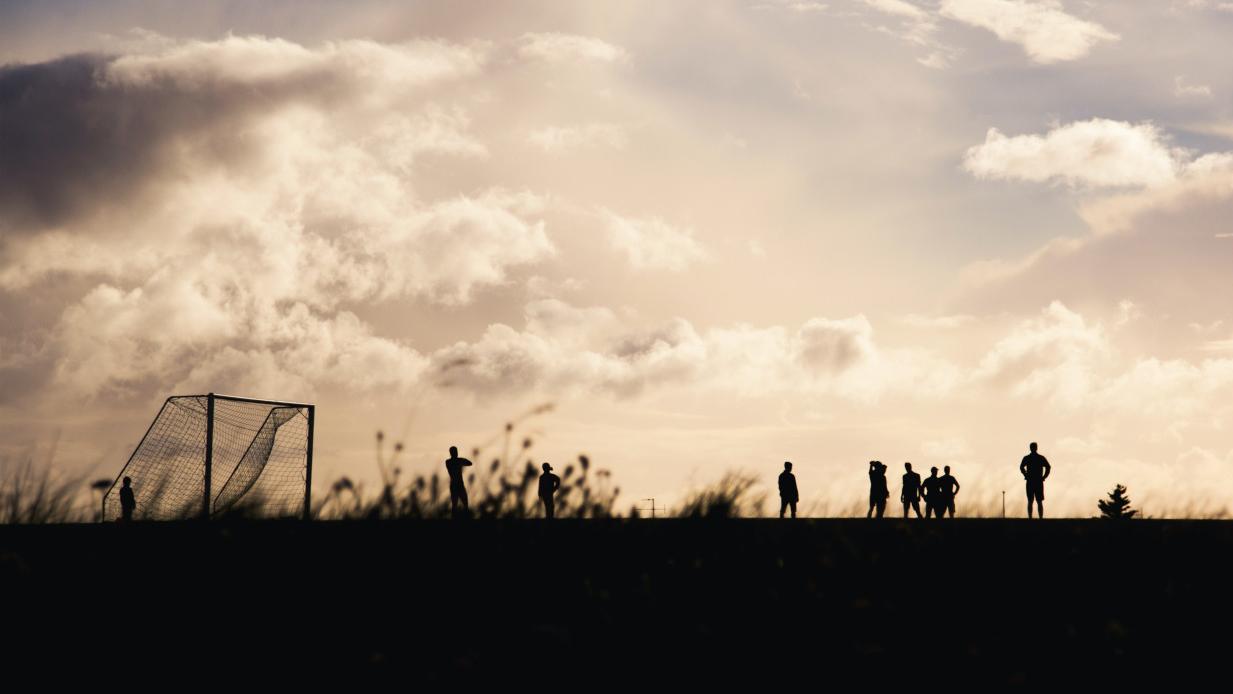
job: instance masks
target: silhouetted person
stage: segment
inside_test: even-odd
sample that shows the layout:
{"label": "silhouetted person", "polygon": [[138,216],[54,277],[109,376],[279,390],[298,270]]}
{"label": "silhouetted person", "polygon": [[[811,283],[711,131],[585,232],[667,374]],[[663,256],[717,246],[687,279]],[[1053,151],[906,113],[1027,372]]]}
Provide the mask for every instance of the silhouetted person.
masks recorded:
{"label": "silhouetted person", "polygon": [[867,518],[872,517],[875,511],[878,518],[883,517],[889,493],[885,473],[888,468],[879,461],[870,461],[869,473],[870,483],[870,505]]}
{"label": "silhouetted person", "polygon": [[123,480],[122,486],[120,492],[120,500],[122,515],[122,521],[127,522],[132,521],[136,507],[136,501],[134,492],[131,483],[131,478],[126,476]]}
{"label": "silhouetted person", "polygon": [[539,496],[544,506],[545,518],[550,519],[554,518],[554,495],[561,485],[561,481],[559,477],[551,472],[552,468],[546,461],[542,466],[543,472],[539,479]]}
{"label": "silhouetted person", "polygon": [[445,463],[449,476],[451,504],[451,511],[454,516],[458,516],[461,510],[466,511],[469,507],[466,487],[462,468],[474,465],[470,460],[458,457],[456,447],[450,446],[450,457]]}
{"label": "silhouetted person", "polygon": [[921,517],[919,499],[921,488],[921,478],[919,474],[914,472],[910,462],[905,462],[905,473],[902,477],[901,498],[904,518],[908,518],[910,508],[914,511],[917,518]]}
{"label": "silhouetted person", "polygon": [[1020,470],[1026,480],[1027,512],[1027,517],[1032,518],[1032,505],[1034,499],[1037,504],[1038,516],[1043,519],[1044,481],[1051,472],[1051,465],[1045,457],[1037,453],[1037,443],[1033,442],[1030,446],[1030,453],[1022,459]]}
{"label": "silhouetted person", "polygon": [[940,478],[938,484],[940,499],[938,514],[939,518],[944,517],[947,512],[952,519],[955,513],[955,497],[960,490],[960,486],[956,478],[952,476],[950,466],[945,466],[944,469],[945,474]]}
{"label": "silhouetted person", "polygon": [[779,493],[781,500],[781,508],[779,514],[780,518],[783,518],[786,510],[790,507],[791,511],[791,517],[796,519],[797,511],[797,504],[799,500],[799,495],[795,477],[792,471],[792,462],[784,462],[784,471],[778,476],[778,483]]}
{"label": "silhouetted person", "polygon": [[924,491],[924,496],[926,508],[925,513],[926,518],[940,517],[940,490],[939,492],[940,479],[938,476],[938,467],[931,467],[931,475],[922,482],[922,487]]}

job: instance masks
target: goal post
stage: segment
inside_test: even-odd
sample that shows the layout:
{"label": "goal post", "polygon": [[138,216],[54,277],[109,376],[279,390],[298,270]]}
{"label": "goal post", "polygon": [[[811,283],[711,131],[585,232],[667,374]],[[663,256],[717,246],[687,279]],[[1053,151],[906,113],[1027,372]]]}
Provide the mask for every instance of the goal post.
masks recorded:
{"label": "goal post", "polygon": [[170,520],[233,514],[256,517],[311,517],[311,480],[316,406],[309,404],[208,393],[168,398],[102,500],[102,519],[111,520],[123,517],[120,492],[124,478],[130,477],[136,504],[135,519]]}

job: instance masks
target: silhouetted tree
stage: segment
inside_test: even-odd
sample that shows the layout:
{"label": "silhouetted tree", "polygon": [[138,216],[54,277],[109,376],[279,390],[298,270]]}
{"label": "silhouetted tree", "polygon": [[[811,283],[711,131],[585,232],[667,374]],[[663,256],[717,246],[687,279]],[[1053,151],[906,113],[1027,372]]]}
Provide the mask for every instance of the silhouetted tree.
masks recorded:
{"label": "silhouetted tree", "polygon": [[1107,500],[1099,500],[1098,505],[1100,509],[1102,518],[1121,519],[1129,519],[1134,517],[1139,511],[1130,508],[1131,503],[1126,494],[1127,490],[1122,484],[1117,484],[1109,494]]}

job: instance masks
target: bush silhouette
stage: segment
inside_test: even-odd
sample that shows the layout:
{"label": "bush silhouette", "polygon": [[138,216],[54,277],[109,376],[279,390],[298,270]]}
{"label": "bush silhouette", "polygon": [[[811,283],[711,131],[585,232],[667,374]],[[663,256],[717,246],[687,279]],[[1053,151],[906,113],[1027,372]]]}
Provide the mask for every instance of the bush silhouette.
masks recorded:
{"label": "bush silhouette", "polygon": [[1117,519],[1129,519],[1134,517],[1139,511],[1130,508],[1131,503],[1126,494],[1127,490],[1122,484],[1117,484],[1109,494],[1107,500],[1099,500],[1098,504],[1102,518]]}
{"label": "bush silhouette", "polygon": [[733,518],[761,516],[766,494],[754,492],[758,482],[757,477],[748,473],[736,471],[729,471],[718,482],[708,487],[691,492],[675,515],[679,517],[692,518]]}

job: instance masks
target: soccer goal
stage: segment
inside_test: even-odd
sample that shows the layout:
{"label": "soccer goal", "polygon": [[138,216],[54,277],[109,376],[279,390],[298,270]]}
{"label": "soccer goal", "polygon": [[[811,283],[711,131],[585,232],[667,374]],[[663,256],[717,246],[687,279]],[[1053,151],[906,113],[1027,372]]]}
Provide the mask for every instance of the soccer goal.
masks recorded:
{"label": "soccer goal", "polygon": [[136,503],[135,519],[170,520],[238,512],[250,517],[310,517],[315,405],[303,404],[212,394],[169,397],[103,499],[102,518],[107,521],[122,517],[121,488],[124,478],[130,477]]}

